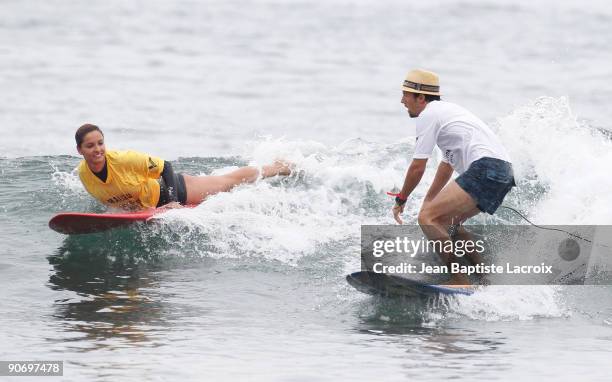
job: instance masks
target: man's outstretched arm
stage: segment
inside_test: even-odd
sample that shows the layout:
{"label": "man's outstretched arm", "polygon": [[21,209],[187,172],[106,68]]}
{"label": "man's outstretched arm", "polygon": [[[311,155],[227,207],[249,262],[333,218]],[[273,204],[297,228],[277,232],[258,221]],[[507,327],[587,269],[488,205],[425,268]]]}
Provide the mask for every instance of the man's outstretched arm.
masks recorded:
{"label": "man's outstretched arm", "polygon": [[[404,182],[402,189],[399,194],[399,199],[403,199],[405,201],[413,191],[419,183],[425,171],[427,159],[413,159],[408,169]],[[404,209],[404,203],[400,204],[396,204],[392,209],[395,220],[400,224],[403,224],[400,216]]]}
{"label": "man's outstretched arm", "polygon": [[400,197],[403,199],[407,199],[419,183],[425,171],[426,167],[427,159],[413,159],[407,171],[407,172],[402,189],[400,192]]}

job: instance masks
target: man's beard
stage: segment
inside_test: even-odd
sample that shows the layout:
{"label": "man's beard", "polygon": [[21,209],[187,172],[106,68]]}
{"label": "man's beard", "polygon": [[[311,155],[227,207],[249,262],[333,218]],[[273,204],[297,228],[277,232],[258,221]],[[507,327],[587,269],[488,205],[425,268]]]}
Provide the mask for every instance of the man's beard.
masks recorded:
{"label": "man's beard", "polygon": [[413,118],[419,117],[418,116],[418,114],[415,114],[409,111],[408,112],[410,117]]}

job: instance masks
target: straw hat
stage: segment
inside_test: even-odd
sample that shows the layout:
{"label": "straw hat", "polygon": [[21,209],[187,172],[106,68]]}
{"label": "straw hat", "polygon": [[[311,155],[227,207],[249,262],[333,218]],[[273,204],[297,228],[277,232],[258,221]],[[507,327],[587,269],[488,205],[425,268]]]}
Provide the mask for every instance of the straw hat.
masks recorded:
{"label": "straw hat", "polygon": [[414,93],[433,95],[440,95],[439,79],[437,74],[432,72],[420,69],[415,69],[408,72],[408,73],[402,86],[402,90]]}

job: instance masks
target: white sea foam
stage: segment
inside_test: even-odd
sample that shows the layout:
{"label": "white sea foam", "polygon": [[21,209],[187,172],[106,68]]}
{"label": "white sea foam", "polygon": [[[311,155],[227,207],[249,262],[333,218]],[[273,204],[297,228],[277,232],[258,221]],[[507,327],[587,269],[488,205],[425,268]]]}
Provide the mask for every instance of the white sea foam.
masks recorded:
{"label": "white sea foam", "polygon": [[570,314],[569,309],[565,306],[562,295],[558,293],[560,287],[556,286],[489,286],[480,289],[470,296],[457,296],[448,300],[448,306],[452,314],[464,316],[477,320],[496,321],[530,320],[540,318],[564,317]]}
{"label": "white sea foam", "polygon": [[62,171],[54,167],[54,171],[51,175],[52,180],[56,186],[60,187],[61,189],[66,190],[72,193],[77,193],[82,194],[86,193],[86,192],[77,174],[76,169],[70,172]]}
{"label": "white sea foam", "polygon": [[612,142],[596,130],[579,122],[570,107],[569,101],[564,97],[559,98],[543,97],[515,110],[509,115],[499,119],[499,135],[513,157],[517,179],[527,178],[546,191],[541,195],[537,195],[538,201],[525,201],[534,208],[528,212],[535,221],[541,224],[612,224],[612,192],[612,179],[609,175],[608,164],[612,162]]}
{"label": "white sea foam", "polygon": [[342,217],[338,216],[342,210],[341,200],[338,196],[321,189],[295,192],[282,186],[275,186],[263,181],[255,185],[244,185],[228,193],[223,193],[213,196],[196,208],[171,211],[164,215],[164,220],[174,225],[185,226],[207,236],[216,250],[207,255],[226,257],[239,257],[249,255],[256,255],[293,264],[302,256],[312,254],[316,251],[317,247],[327,242],[356,234],[353,230],[354,224],[336,224]]}
{"label": "white sea foam", "polygon": [[[218,256],[240,256],[246,254],[255,254],[293,264],[304,255],[311,255],[327,244],[353,238],[351,246],[344,249],[358,258],[360,224],[391,224],[391,214],[380,214],[373,205],[382,201],[390,207],[392,199],[383,194],[401,182],[407,164],[410,145],[405,142],[387,147],[357,139],[349,140],[336,147],[328,147],[320,143],[310,141],[302,142],[279,139],[265,139],[250,146],[250,153],[245,154],[251,165],[260,166],[278,159],[288,160],[295,165],[294,176],[283,179],[259,181],[255,184],[241,186],[228,193],[223,193],[211,197],[195,209],[174,211],[165,215],[164,219],[196,229],[212,238]],[[211,172],[215,174],[226,173],[234,168],[227,167]],[[375,209],[373,213],[366,213],[368,209]]]}

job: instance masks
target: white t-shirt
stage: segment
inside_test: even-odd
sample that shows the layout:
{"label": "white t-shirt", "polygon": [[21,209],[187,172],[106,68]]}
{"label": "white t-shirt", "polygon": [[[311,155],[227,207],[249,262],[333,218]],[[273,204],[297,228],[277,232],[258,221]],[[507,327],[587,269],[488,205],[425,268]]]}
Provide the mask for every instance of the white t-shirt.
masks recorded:
{"label": "white t-shirt", "polygon": [[442,152],[442,161],[449,163],[455,171],[461,174],[466,171],[473,162],[483,157],[489,157],[511,162],[508,154],[498,138],[484,122],[467,110],[453,103],[442,101],[433,101],[428,103],[426,107],[416,119],[416,129],[417,139],[413,159],[421,159],[430,158],[436,144]]}

